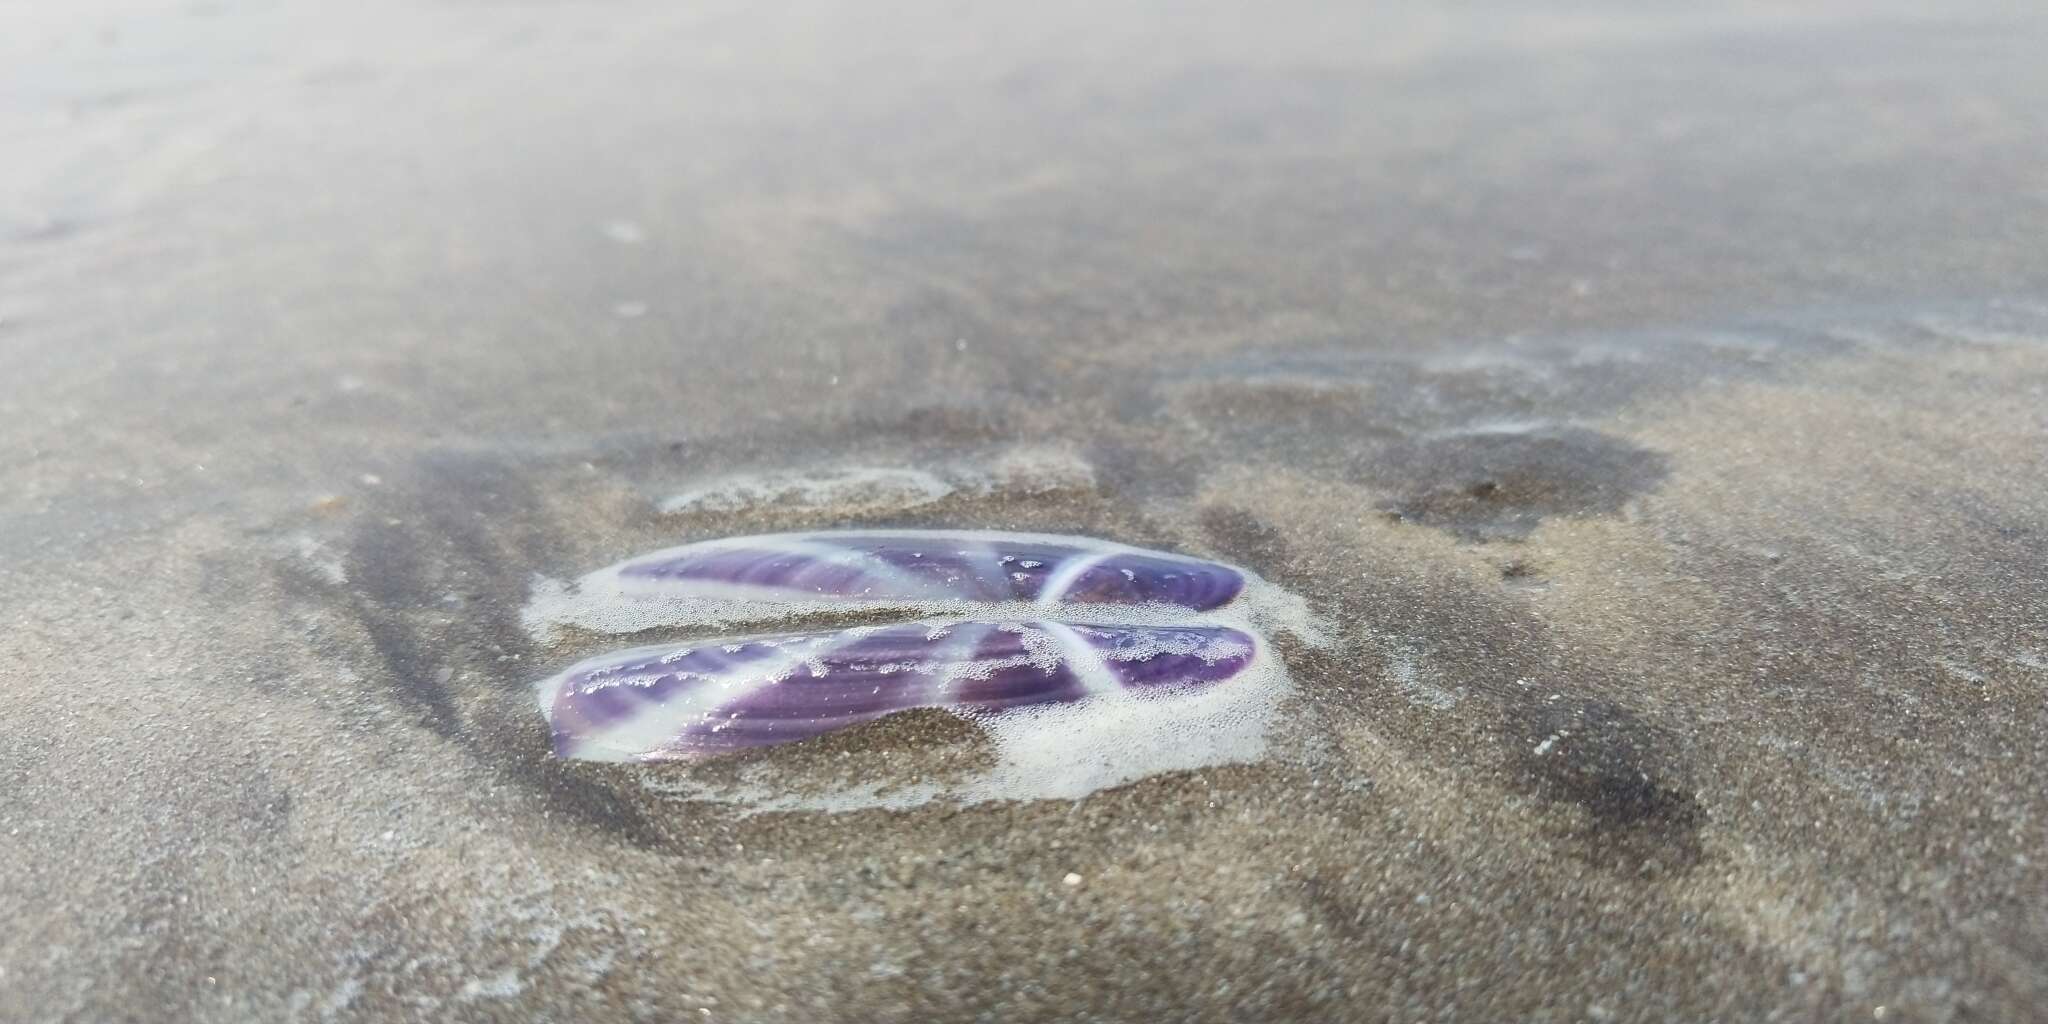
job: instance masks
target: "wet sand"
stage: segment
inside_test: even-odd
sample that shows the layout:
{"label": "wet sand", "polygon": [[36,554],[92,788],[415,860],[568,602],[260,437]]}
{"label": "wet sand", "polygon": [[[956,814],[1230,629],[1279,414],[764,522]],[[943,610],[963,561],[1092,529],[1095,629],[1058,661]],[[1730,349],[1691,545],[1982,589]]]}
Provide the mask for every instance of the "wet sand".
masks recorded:
{"label": "wet sand", "polygon": [[[2048,47],[2048,17],[2015,7],[1562,5],[1403,10],[806,8],[385,4],[353,8],[187,3],[0,14],[0,706],[12,724],[0,756],[0,1019],[73,1021],[2036,1020],[2048,999]],[[1264,761],[1150,778],[1081,799],[824,809],[801,798],[846,778],[897,791],[985,764],[988,740],[960,718],[921,711],[712,769],[796,796],[782,805],[711,800],[667,770],[553,761],[530,684],[607,641],[538,642],[519,622],[533,586],[703,536],[861,525],[1077,532],[1234,561],[1299,594],[1339,628],[1333,648],[1282,647],[1298,689]],[[828,488],[792,499],[731,481],[896,466],[908,497]],[[1051,454],[1052,473],[956,487],[968,470]]]}

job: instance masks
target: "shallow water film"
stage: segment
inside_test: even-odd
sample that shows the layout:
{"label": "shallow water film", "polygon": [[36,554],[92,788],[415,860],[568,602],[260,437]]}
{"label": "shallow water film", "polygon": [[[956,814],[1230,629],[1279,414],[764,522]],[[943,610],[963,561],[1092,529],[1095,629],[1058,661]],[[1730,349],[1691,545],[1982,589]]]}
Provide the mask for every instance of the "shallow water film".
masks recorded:
{"label": "shallow water film", "polygon": [[2028,1021],[2048,996],[2048,61],[2048,9],[1995,2],[926,5],[91,0],[0,6],[0,804],[0,1021],[389,1022]]}

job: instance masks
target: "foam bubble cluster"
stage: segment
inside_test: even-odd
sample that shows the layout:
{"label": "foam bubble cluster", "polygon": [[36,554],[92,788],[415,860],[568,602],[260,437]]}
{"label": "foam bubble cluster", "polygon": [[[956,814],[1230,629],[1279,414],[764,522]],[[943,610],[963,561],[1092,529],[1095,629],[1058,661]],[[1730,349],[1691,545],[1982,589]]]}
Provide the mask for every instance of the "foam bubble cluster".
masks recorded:
{"label": "foam bubble cluster", "polygon": [[830,464],[797,469],[781,468],[737,472],[703,481],[658,503],[663,514],[727,514],[767,508],[828,508],[840,511],[898,511],[928,505],[952,497],[983,498],[995,495],[1025,495],[1094,489],[1094,468],[1077,454],[1060,449],[1027,446],[980,453],[975,458],[927,467],[857,464]]}

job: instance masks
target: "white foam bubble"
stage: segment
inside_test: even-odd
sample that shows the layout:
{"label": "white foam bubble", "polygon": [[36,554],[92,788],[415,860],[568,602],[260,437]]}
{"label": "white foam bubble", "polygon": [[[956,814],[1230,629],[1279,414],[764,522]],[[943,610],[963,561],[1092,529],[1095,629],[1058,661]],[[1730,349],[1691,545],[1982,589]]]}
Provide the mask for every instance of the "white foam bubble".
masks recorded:
{"label": "white foam bubble", "polygon": [[918,508],[957,494],[976,496],[1007,493],[1024,495],[1091,489],[1096,485],[1093,467],[1076,453],[1057,448],[1024,445],[927,468],[856,464],[834,464],[799,470],[778,469],[735,473],[710,479],[658,503],[663,513],[732,512],[771,506],[785,508],[834,508],[858,512]]}
{"label": "white foam bubble", "polygon": [[1519,418],[1502,418],[1498,419],[1483,419],[1452,427],[1424,432],[1422,436],[1429,439],[1500,436],[1522,436],[1558,428],[1563,425],[1554,420]]}
{"label": "white foam bubble", "polygon": [[953,474],[964,482],[977,482],[984,493],[1012,492],[1019,493],[1037,493],[1092,490],[1097,484],[1093,465],[1077,454],[1064,449],[1032,446],[1007,449],[985,463],[962,463],[954,467]]}
{"label": "white foam bubble", "polygon": [[345,584],[348,580],[344,563],[326,544],[311,535],[301,534],[294,537],[294,547],[297,555],[325,581],[335,585]]}
{"label": "white foam bubble", "polygon": [[603,233],[614,242],[627,245],[635,245],[644,241],[647,237],[645,229],[638,223],[626,220],[614,220],[603,225]]}
{"label": "white foam bubble", "polygon": [[910,508],[937,501],[953,493],[955,486],[926,471],[892,467],[846,466],[799,472],[775,472],[733,475],[712,480],[660,502],[663,513],[706,512],[729,512],[767,505],[790,507]]}
{"label": "white foam bubble", "polygon": [[1422,657],[1418,652],[1405,649],[1387,655],[1388,674],[1402,693],[1411,703],[1439,711],[1449,710],[1459,702],[1461,696],[1445,689],[1426,678]]}
{"label": "white foam bubble", "polygon": [[979,719],[996,748],[995,766],[940,794],[962,803],[1040,799],[1073,799],[1163,773],[1259,762],[1267,756],[1275,714],[1295,688],[1276,654],[1261,650],[1244,672],[1220,684],[1190,692],[1150,693],[1128,689],[1097,694],[1074,703],[1037,705]]}
{"label": "white foam bubble", "polygon": [[517,971],[511,968],[506,968],[489,977],[475,978],[467,980],[457,996],[465,1002],[483,999],[511,999],[523,992],[527,986]]}

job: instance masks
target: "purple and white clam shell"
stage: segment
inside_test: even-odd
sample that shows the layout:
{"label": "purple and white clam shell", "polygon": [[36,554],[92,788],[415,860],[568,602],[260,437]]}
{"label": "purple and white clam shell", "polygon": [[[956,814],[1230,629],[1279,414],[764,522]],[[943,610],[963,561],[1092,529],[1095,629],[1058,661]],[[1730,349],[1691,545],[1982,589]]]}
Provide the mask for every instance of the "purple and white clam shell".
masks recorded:
{"label": "purple and white clam shell", "polygon": [[968,531],[859,530],[780,534],[712,540],[668,549],[628,560],[606,571],[624,593],[663,597],[776,601],[828,599],[847,602],[918,605],[1020,603],[1040,605],[1160,605],[1205,612],[1231,603],[1246,586],[1245,575],[1230,567],[1201,559],[1074,536]]}
{"label": "purple and white clam shell", "polygon": [[587,659],[540,684],[540,699],[557,756],[608,761],[687,760],[812,737],[912,708],[943,707],[978,716],[1102,695],[1200,690],[1229,680],[1263,656],[1254,634],[1218,625],[1145,626],[1028,622],[961,621],[763,635],[637,648]]}

